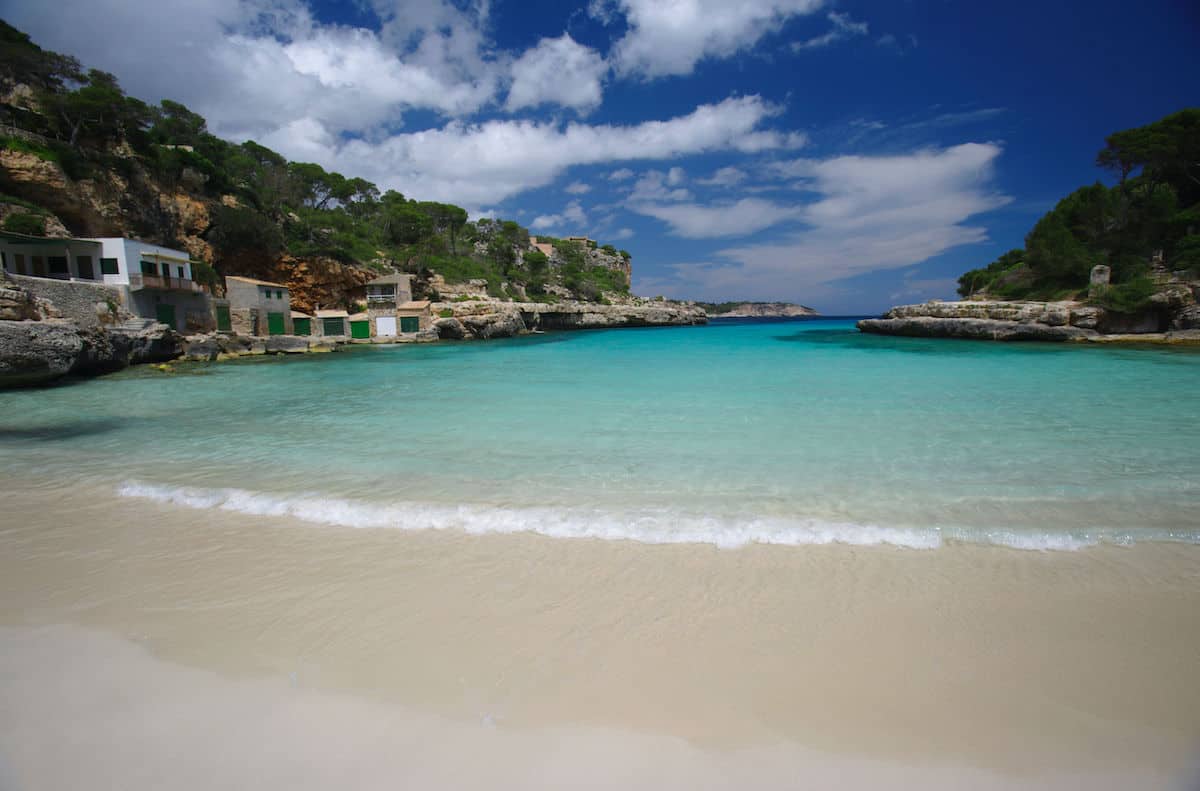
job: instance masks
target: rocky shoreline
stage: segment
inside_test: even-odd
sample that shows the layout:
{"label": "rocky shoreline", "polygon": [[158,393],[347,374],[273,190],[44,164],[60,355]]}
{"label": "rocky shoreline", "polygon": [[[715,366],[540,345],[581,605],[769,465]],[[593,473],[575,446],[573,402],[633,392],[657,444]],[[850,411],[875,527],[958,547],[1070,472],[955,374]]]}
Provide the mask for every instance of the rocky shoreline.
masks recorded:
{"label": "rocky shoreline", "polygon": [[[488,340],[547,330],[558,330],[697,325],[708,321],[703,309],[691,304],[631,298],[618,304],[571,302],[548,303],[506,302],[481,298],[449,303],[434,303],[434,324],[422,332],[395,338],[355,341],[314,336],[286,336],[254,337],[219,333],[185,336],[154,322],[89,326],[61,315],[50,301],[33,295],[11,280],[0,282],[0,388],[41,385],[67,376],[93,376],[113,372],[132,365],[178,361],[214,361],[261,355],[329,352],[347,344],[431,342],[441,340]],[[117,321],[124,316],[106,317],[106,321]]]}
{"label": "rocky shoreline", "polygon": [[856,326],[863,332],[895,336],[1025,341],[1121,343],[1200,344],[1200,311],[1190,290],[1178,289],[1170,292],[1144,313],[1133,315],[1115,313],[1098,306],[1076,301],[1043,302],[1029,301],[967,300],[956,302],[935,301],[892,308],[880,318],[860,320]]}

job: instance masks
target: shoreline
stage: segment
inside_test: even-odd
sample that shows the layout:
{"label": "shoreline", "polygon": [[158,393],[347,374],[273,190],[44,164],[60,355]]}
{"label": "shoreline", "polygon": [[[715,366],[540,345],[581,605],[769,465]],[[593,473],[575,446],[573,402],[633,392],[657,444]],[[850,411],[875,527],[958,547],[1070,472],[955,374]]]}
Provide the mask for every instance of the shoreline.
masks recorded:
{"label": "shoreline", "polygon": [[[330,694],[436,718],[464,737],[481,729],[530,738],[511,770],[528,771],[542,759],[532,747],[548,741],[564,746],[574,770],[618,771],[603,755],[613,732],[637,735],[614,753],[640,778],[636,755],[677,746],[667,780],[730,761],[728,783],[778,784],[831,769],[869,779],[868,765],[912,769],[914,787],[963,787],[964,777],[987,778],[998,788],[1061,787],[1064,778],[1089,777],[1087,787],[1163,787],[1185,776],[1200,740],[1200,695],[1190,658],[1200,652],[1200,546],[1148,544],[1045,553],[956,544],[925,553],[884,546],[745,546],[737,549],[495,534],[338,528],[222,511],[202,511],[47,487],[18,490],[8,500],[13,520],[0,536],[0,626],[20,628],[4,654],[25,677],[36,677],[37,628],[60,623],[134,639],[160,661],[213,673],[247,692],[247,721],[258,722],[277,706],[244,685],[310,689],[323,697],[302,705],[317,720],[339,707]],[[127,655],[117,663],[141,680],[143,661]],[[775,756],[766,774],[757,761],[731,757],[762,752]],[[126,690],[136,708],[156,706],[134,686]],[[45,728],[78,722],[68,710]],[[163,679],[168,699],[185,682]],[[212,712],[199,712],[189,722],[215,722]]]}

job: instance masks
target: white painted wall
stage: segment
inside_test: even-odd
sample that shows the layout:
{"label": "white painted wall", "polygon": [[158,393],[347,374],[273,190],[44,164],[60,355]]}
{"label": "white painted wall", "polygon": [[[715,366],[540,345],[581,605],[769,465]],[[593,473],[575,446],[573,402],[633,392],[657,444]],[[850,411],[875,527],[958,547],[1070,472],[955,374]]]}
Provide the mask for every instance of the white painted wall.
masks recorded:
{"label": "white painted wall", "polygon": [[156,260],[156,273],[161,276],[161,266],[159,262],[164,261],[170,265],[170,277],[178,279],[180,266],[183,268],[183,280],[192,280],[192,273],[187,252],[131,239],[117,238],[103,238],[96,240],[101,243],[103,250],[102,257],[118,259],[118,275],[106,275],[103,282],[119,285],[129,285],[130,281],[129,274],[141,272],[141,261],[144,255]]}
{"label": "white painted wall", "polygon": [[[91,256],[94,277],[87,282],[102,282],[100,274],[100,264],[101,250],[100,245],[90,240],[75,239],[49,240],[49,243],[31,243],[27,244],[17,240],[0,238],[0,251],[3,251],[6,271],[18,275],[15,256],[22,255],[24,262],[24,274],[33,275],[33,256],[39,256],[44,260],[51,256],[67,257],[70,277],[74,279],[79,277],[77,257],[82,256]],[[41,276],[49,277],[48,261],[46,267],[46,274]]]}

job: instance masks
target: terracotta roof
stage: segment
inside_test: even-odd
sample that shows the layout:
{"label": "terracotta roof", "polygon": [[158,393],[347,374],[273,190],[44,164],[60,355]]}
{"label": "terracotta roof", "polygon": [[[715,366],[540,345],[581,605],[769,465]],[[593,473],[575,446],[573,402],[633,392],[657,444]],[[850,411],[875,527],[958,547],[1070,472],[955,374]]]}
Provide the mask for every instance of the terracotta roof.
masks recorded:
{"label": "terracotta roof", "polygon": [[316,317],[323,318],[345,318],[349,315],[346,310],[317,310],[315,313]]}
{"label": "terracotta roof", "polygon": [[412,301],[403,303],[397,306],[398,311],[399,309],[419,310],[428,309],[431,304],[427,299],[423,301]]}
{"label": "terracotta roof", "polygon": [[240,276],[226,276],[226,280],[231,280],[258,285],[284,289],[287,290],[288,286],[278,283]]}

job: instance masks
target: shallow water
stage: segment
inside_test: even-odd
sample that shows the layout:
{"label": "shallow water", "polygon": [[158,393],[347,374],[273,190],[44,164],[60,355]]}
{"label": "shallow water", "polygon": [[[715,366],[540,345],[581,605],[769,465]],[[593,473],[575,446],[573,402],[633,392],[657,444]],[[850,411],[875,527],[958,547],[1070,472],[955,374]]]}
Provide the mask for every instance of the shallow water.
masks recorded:
{"label": "shallow water", "polygon": [[355,527],[461,528],[471,532],[535,531],[562,537],[631,538],[647,542],[892,544],[932,549],[949,539],[1035,549],[1071,549],[1099,542],[1127,543],[1149,539],[1200,543],[1200,428],[1194,398],[1200,386],[1200,353],[1168,349],[1124,349],[889,338],[859,334],[848,320],[718,323],[708,327],[553,334],[480,344],[356,348],[334,355],[183,366],[168,375],[146,367],[70,386],[0,394],[0,459],[15,476],[104,487],[123,496],[255,514],[287,514],[312,522]]}

